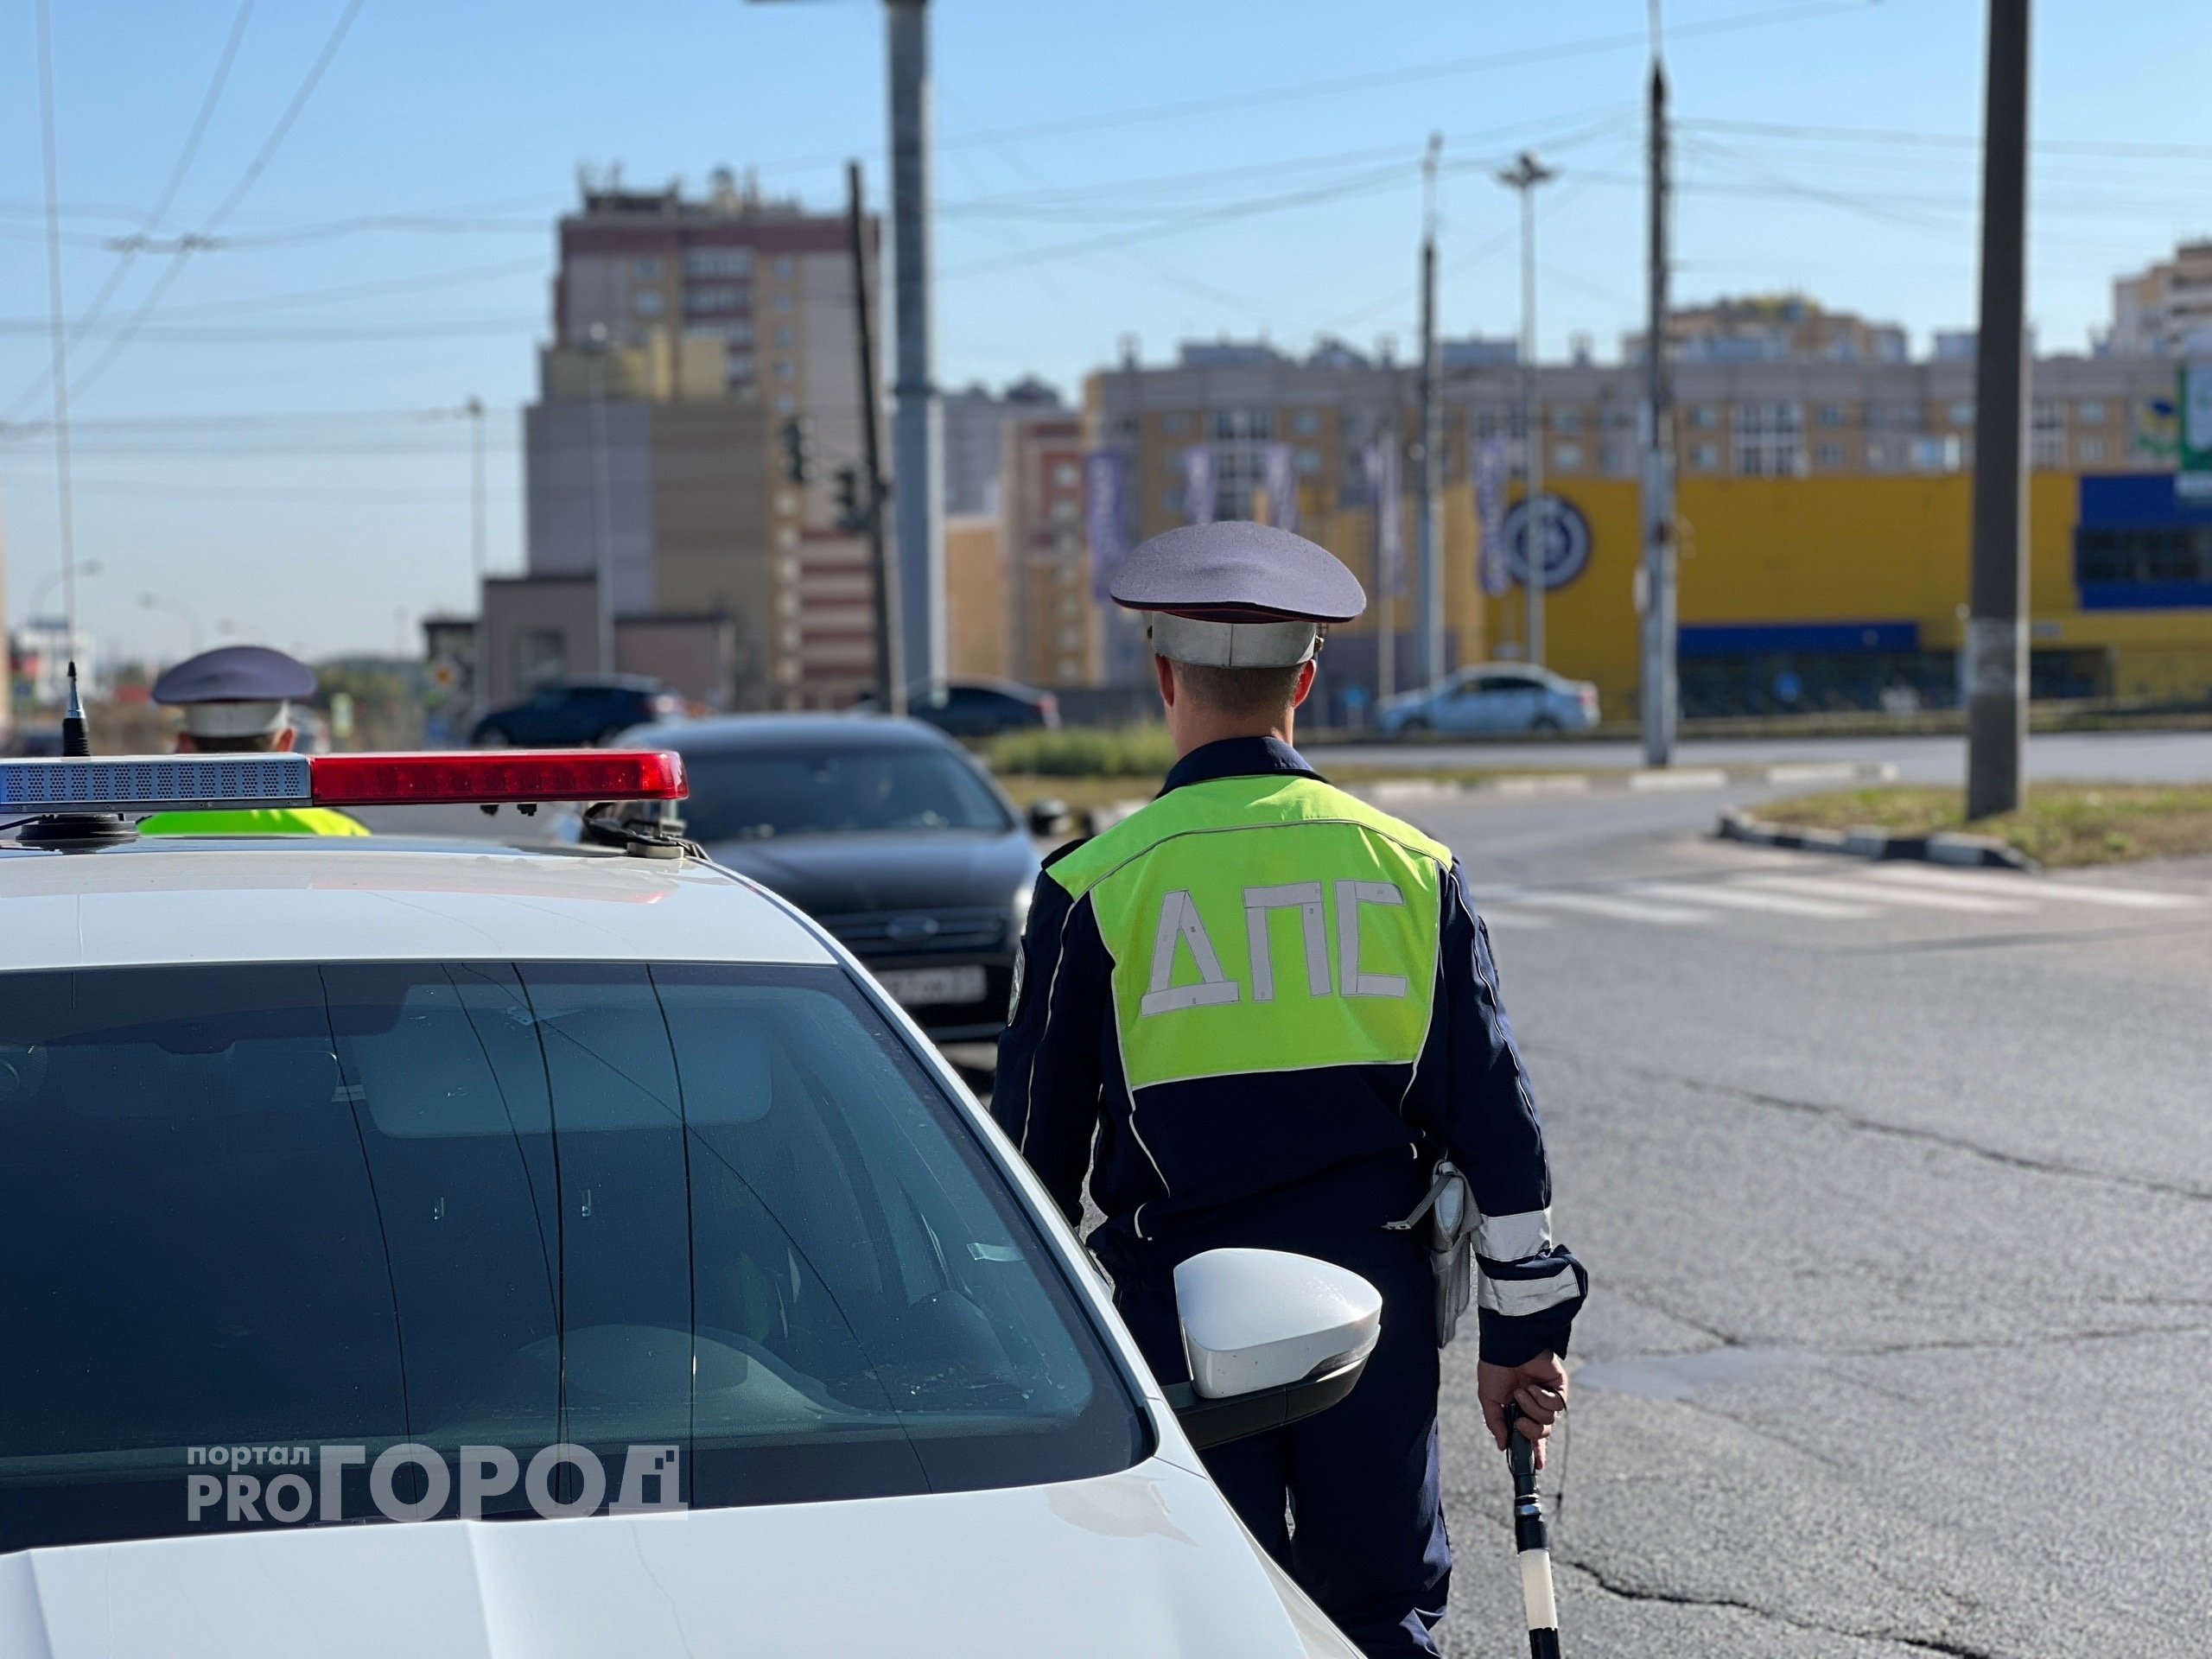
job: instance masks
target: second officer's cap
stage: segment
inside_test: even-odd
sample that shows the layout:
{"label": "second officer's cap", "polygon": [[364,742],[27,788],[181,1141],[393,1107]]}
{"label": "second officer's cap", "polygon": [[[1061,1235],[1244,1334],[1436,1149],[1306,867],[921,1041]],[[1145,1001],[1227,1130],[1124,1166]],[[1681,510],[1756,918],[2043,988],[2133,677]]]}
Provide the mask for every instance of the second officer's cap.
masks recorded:
{"label": "second officer's cap", "polygon": [[195,736],[215,738],[245,737],[274,733],[283,728],[287,702],[312,696],[317,681],[312,669],[281,651],[258,645],[232,645],[203,652],[168,669],[156,681],[150,693],[155,702],[183,708],[186,729]]}
{"label": "second officer's cap", "polygon": [[1242,520],[1171,530],[1141,544],[1124,559],[1109,584],[1110,595],[1121,606],[1151,613],[1150,633],[1154,652],[1172,660],[1225,667],[1288,666],[1310,660],[1319,651],[1320,625],[1352,620],[1365,609],[1365,594],[1353,573],[1325,548],[1284,530]]}

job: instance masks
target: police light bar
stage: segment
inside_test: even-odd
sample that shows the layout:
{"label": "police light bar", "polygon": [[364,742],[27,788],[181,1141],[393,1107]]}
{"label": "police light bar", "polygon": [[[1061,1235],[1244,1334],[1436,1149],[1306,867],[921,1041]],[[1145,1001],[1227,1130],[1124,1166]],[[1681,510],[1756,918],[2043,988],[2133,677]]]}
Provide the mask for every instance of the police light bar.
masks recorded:
{"label": "police light bar", "polygon": [[285,753],[112,759],[39,759],[0,761],[0,812],[116,813],[281,807],[682,799],[689,792],[682,759],[671,751],[508,751],[488,753],[445,753],[306,756]]}

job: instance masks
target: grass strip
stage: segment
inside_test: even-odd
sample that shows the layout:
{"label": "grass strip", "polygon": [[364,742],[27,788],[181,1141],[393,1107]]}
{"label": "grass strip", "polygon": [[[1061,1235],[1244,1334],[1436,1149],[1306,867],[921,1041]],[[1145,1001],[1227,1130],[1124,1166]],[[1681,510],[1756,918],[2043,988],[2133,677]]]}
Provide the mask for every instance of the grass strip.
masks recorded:
{"label": "grass strip", "polygon": [[1881,785],[1811,794],[1770,802],[1752,810],[1764,821],[1791,826],[1843,830],[1864,825],[1905,836],[1958,830],[1998,837],[2048,867],[2076,867],[2212,852],[2212,785],[2053,781],[2031,785],[2020,810],[1967,823],[1960,789],[1923,785]]}

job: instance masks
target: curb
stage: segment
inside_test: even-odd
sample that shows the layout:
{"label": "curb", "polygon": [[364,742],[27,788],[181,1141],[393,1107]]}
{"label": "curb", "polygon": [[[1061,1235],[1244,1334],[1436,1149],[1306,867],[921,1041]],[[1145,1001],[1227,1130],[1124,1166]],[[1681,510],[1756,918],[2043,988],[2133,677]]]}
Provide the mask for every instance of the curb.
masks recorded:
{"label": "curb", "polygon": [[1830,853],[1875,861],[1914,861],[1965,867],[2006,868],[2024,872],[2038,871],[2041,865],[2005,842],[1992,837],[1942,831],[1925,836],[1900,836],[1867,826],[1839,830],[1775,824],[1731,808],[1721,814],[1715,833],[1719,838],[1782,849]]}
{"label": "curb", "polygon": [[1658,792],[1724,788],[1742,784],[1799,785],[1888,782],[1897,777],[1897,766],[1888,762],[1811,762],[1732,767],[1715,766],[1642,769],[1624,772],[1548,772],[1504,775],[1475,781],[1428,779],[1387,779],[1341,784],[1351,793],[1375,804],[1387,806],[1484,794],[1526,797],[1614,791]]}

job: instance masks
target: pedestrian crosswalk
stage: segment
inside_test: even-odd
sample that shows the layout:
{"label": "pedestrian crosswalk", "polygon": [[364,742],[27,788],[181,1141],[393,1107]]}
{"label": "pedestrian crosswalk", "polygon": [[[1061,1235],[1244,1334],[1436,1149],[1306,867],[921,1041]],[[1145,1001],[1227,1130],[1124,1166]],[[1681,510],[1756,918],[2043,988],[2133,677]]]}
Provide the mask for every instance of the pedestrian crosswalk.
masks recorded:
{"label": "pedestrian crosswalk", "polygon": [[2012,918],[2034,916],[2050,907],[2080,915],[2086,911],[2178,913],[2212,908],[2212,899],[2196,893],[2113,885],[2101,880],[1935,868],[1916,864],[1853,865],[1830,873],[1795,862],[1784,868],[1764,867],[1701,876],[1604,882],[1566,887],[1489,887],[1472,889],[1478,906],[1490,924],[1503,930],[1548,928],[1561,921],[1618,922],[1662,927],[1694,927],[1754,915],[1840,924],[1869,922],[1899,916]]}

